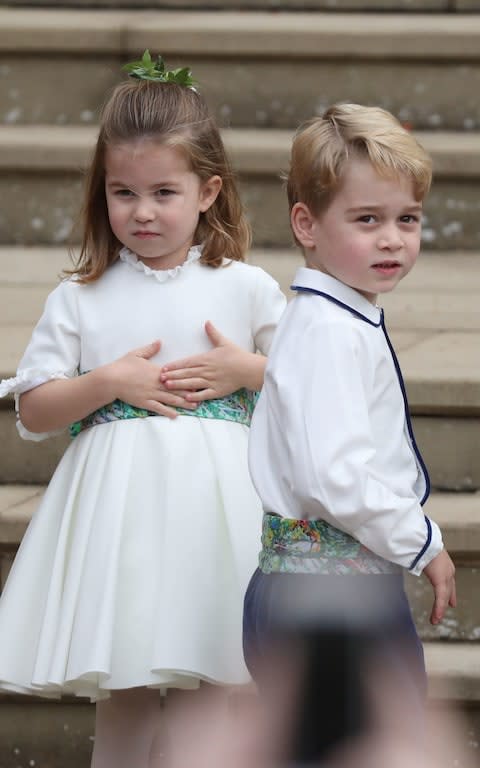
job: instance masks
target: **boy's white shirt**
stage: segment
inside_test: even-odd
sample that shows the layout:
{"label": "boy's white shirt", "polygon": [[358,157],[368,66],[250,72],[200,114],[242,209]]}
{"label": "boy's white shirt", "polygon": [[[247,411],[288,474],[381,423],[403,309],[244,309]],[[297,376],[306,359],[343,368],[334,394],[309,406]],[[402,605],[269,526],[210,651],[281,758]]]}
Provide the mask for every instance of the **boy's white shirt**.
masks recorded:
{"label": "boy's white shirt", "polygon": [[419,575],[425,567],[443,548],[441,533],[437,525],[423,514],[422,503],[428,497],[429,481],[421,458],[412,445],[399,376],[382,327],[382,310],[372,304],[358,292],[334,278],[303,266],[297,271],[293,285],[299,290],[283,314],[270,349],[264,384],[253,418],[250,432],[249,457],[250,473],[265,510],[294,519],[322,519],[351,535],[375,553]]}

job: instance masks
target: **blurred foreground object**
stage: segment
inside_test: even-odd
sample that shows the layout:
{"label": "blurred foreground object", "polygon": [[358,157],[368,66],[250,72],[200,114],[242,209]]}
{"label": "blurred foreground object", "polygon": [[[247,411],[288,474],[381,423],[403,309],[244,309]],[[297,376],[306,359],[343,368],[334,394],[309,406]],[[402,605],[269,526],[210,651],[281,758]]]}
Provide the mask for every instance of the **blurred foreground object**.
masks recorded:
{"label": "blurred foreground object", "polygon": [[195,705],[183,706],[180,700],[170,710],[176,738],[172,739],[166,763],[159,763],[152,768],[290,768],[417,768],[475,768],[463,749],[463,722],[448,709],[434,710],[427,705],[422,694],[423,682],[417,685],[408,651],[395,638],[395,589],[390,590],[384,579],[365,577],[322,577],[321,582],[314,577],[281,575],[280,589],[272,595],[272,638],[270,654],[262,656],[263,669],[259,673],[260,693],[241,689],[232,696],[229,705],[219,699],[218,691],[201,690]]}

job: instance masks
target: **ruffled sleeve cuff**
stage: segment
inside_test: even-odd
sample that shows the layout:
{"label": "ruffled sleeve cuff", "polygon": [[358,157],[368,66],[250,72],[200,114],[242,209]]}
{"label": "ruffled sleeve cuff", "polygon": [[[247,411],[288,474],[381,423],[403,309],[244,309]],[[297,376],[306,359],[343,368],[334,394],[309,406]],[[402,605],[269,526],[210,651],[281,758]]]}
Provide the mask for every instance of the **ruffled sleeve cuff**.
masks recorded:
{"label": "ruffled sleeve cuff", "polygon": [[9,394],[14,394],[15,398],[15,407],[17,418],[16,426],[20,436],[24,439],[38,442],[55,435],[59,434],[64,430],[57,430],[52,432],[40,433],[34,433],[27,430],[20,420],[19,415],[19,399],[20,395],[45,383],[51,380],[70,378],[63,372],[48,372],[35,369],[23,369],[18,371],[16,376],[11,378],[0,381],[0,397],[4,397]]}

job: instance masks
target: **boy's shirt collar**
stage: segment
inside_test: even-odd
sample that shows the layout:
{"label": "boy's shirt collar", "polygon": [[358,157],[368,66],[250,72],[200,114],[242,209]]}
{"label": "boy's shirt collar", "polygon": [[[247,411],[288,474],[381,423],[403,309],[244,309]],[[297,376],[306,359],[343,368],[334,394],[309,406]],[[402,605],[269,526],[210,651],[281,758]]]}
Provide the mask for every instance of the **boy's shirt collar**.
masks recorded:
{"label": "boy's shirt collar", "polygon": [[382,309],[373,304],[356,290],[350,287],[333,277],[317,270],[306,267],[298,268],[291,286],[291,290],[298,291],[307,290],[317,292],[339,305],[343,306],[366,321],[377,326],[381,325]]}

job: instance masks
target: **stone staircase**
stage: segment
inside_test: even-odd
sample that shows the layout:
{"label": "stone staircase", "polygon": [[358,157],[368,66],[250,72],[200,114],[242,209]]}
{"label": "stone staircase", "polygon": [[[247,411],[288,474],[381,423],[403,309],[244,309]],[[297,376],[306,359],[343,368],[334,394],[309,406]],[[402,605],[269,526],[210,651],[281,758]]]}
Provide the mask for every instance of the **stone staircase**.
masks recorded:
{"label": "stone staircase", "polygon": [[[480,739],[480,576],[480,463],[478,449],[480,421],[480,194],[480,109],[477,96],[480,83],[480,18],[475,0],[340,0],[334,5],[328,0],[209,0],[208,5],[200,0],[86,1],[40,2],[0,2],[0,378],[11,376],[49,291],[68,262],[66,243],[77,219],[82,179],[95,138],[98,110],[107,89],[120,79],[120,64],[137,57],[146,47],[163,54],[170,66],[189,64],[224,127],[224,136],[236,168],[256,239],[251,260],[273,273],[286,291],[300,256],[291,246],[286,203],[278,173],[287,167],[291,132],[298,123],[337,99],[382,104],[410,126],[434,157],[435,181],[426,209],[423,254],[413,273],[383,303],[406,379],[417,437],[427,462],[435,491],[429,503],[429,514],[440,523],[457,566],[459,606],[438,629],[428,624],[432,593],[423,579],[408,579],[408,587],[426,649],[432,699],[452,702],[468,713],[464,740],[474,760]],[[92,707],[68,700],[58,703],[4,696],[0,698],[0,767],[87,768],[91,746]],[[27,523],[65,445],[66,437],[39,444],[21,442],[16,433],[12,399],[0,400],[0,573],[2,585]]]}

